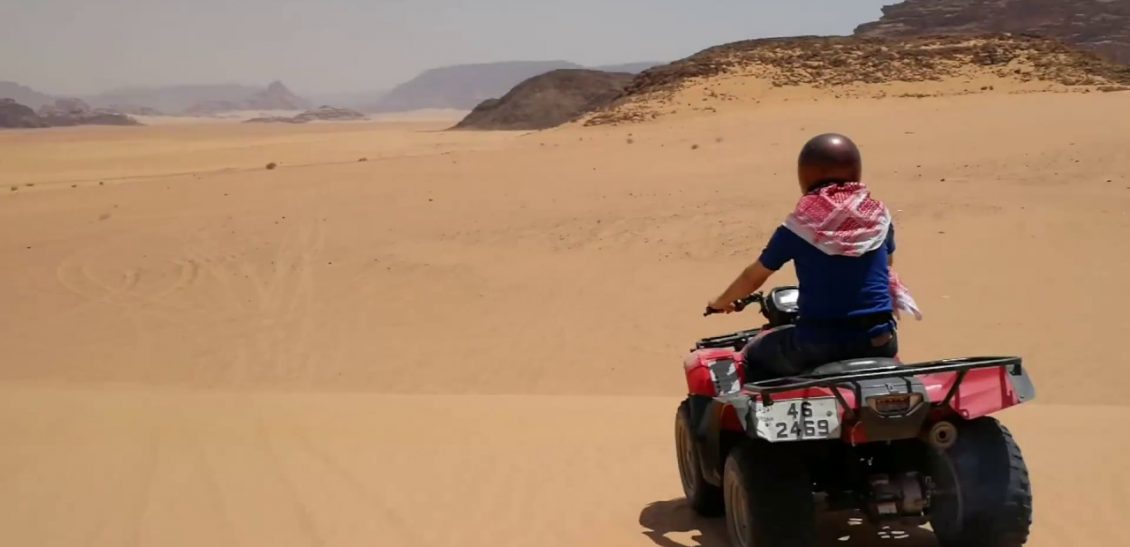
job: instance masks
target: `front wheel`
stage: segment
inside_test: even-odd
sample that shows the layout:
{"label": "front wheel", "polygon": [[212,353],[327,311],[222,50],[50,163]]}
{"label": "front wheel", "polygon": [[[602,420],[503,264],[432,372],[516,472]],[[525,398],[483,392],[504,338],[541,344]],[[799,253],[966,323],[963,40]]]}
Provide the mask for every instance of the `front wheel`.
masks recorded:
{"label": "front wheel", "polygon": [[815,502],[809,472],[803,460],[792,454],[788,446],[755,441],[744,443],[731,451],[726,460],[723,482],[727,529],[731,544],[736,547],[814,547],[816,540]]}
{"label": "front wheel", "polygon": [[985,417],[960,425],[954,446],[945,451],[933,451],[931,472],[937,488],[931,504],[931,523],[941,547],[1022,547],[1027,541],[1032,518],[1032,493],[1027,469],[1020,450],[1008,429],[993,418]]}

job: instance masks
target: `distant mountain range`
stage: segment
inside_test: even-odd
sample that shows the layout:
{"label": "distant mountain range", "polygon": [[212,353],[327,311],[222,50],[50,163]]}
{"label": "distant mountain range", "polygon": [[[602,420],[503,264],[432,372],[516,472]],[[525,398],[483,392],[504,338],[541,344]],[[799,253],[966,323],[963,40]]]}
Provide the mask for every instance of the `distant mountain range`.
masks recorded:
{"label": "distant mountain range", "polygon": [[[501,97],[516,85],[534,76],[560,69],[587,69],[611,72],[636,73],[661,63],[633,63],[595,67],[586,67],[566,61],[514,61],[450,66],[425,71],[415,78],[388,91],[324,94],[305,98],[294,93],[281,82],[273,82],[265,88],[238,84],[198,84],[152,87],[128,87],[77,97],[94,108],[110,110],[128,114],[145,114],[210,115],[239,110],[303,110],[321,105],[355,108],[371,112],[393,112],[423,109],[449,109],[470,110],[486,99]],[[57,97],[11,82],[0,82],[0,98],[11,98],[34,109],[53,103]]]}
{"label": "distant mountain range", "polygon": [[94,107],[117,109],[128,112],[143,108],[170,114],[183,114],[204,115],[236,110],[301,110],[310,107],[309,102],[290,91],[283,83],[276,81],[263,88],[232,84],[214,84],[124,88],[82,98]]}

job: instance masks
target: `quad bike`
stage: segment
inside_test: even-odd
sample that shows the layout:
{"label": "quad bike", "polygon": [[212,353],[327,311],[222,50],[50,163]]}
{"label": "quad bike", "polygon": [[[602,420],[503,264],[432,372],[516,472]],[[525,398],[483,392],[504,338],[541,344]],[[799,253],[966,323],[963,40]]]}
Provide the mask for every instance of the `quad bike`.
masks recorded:
{"label": "quad bike", "polygon": [[799,376],[745,383],[742,347],[766,329],[796,322],[798,289],[780,286],[765,295],[758,293],[734,303],[739,311],[757,302],[768,322],[764,327],[700,340],[684,361],[689,396],[678,407],[675,426],[678,465],[685,496],[695,511],[704,516],[725,516],[729,539],[735,547],[809,547],[815,545],[818,511],[860,511],[872,525],[930,525],[941,547],[1019,547],[1027,542],[1032,516],[1032,494],[1025,462],[1010,432],[989,414],[1033,399],[1035,390],[1018,357],[976,357],[903,364],[896,359],[857,359],[825,364]]}

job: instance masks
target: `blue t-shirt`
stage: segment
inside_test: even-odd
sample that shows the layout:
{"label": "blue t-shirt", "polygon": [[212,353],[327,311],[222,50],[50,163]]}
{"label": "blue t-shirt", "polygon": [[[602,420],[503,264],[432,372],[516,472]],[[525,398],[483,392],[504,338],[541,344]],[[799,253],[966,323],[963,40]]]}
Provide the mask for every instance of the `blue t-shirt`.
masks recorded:
{"label": "blue t-shirt", "polygon": [[[894,227],[892,223],[884,245],[874,251],[858,257],[828,255],[783,226],[777,229],[760,256],[761,264],[776,272],[790,260],[794,262],[799,288],[798,306],[802,325],[804,319],[839,319],[893,311],[893,300],[890,294],[888,257],[895,252]],[[869,329],[872,334],[890,329]]]}

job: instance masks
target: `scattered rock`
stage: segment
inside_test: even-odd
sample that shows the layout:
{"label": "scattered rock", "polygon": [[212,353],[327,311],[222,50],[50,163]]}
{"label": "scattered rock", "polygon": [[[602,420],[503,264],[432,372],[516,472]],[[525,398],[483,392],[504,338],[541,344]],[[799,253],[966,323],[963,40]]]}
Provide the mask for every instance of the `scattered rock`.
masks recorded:
{"label": "scattered rock", "polygon": [[274,162],[270,162],[265,166],[267,170],[272,170],[276,168],[278,164]]}

